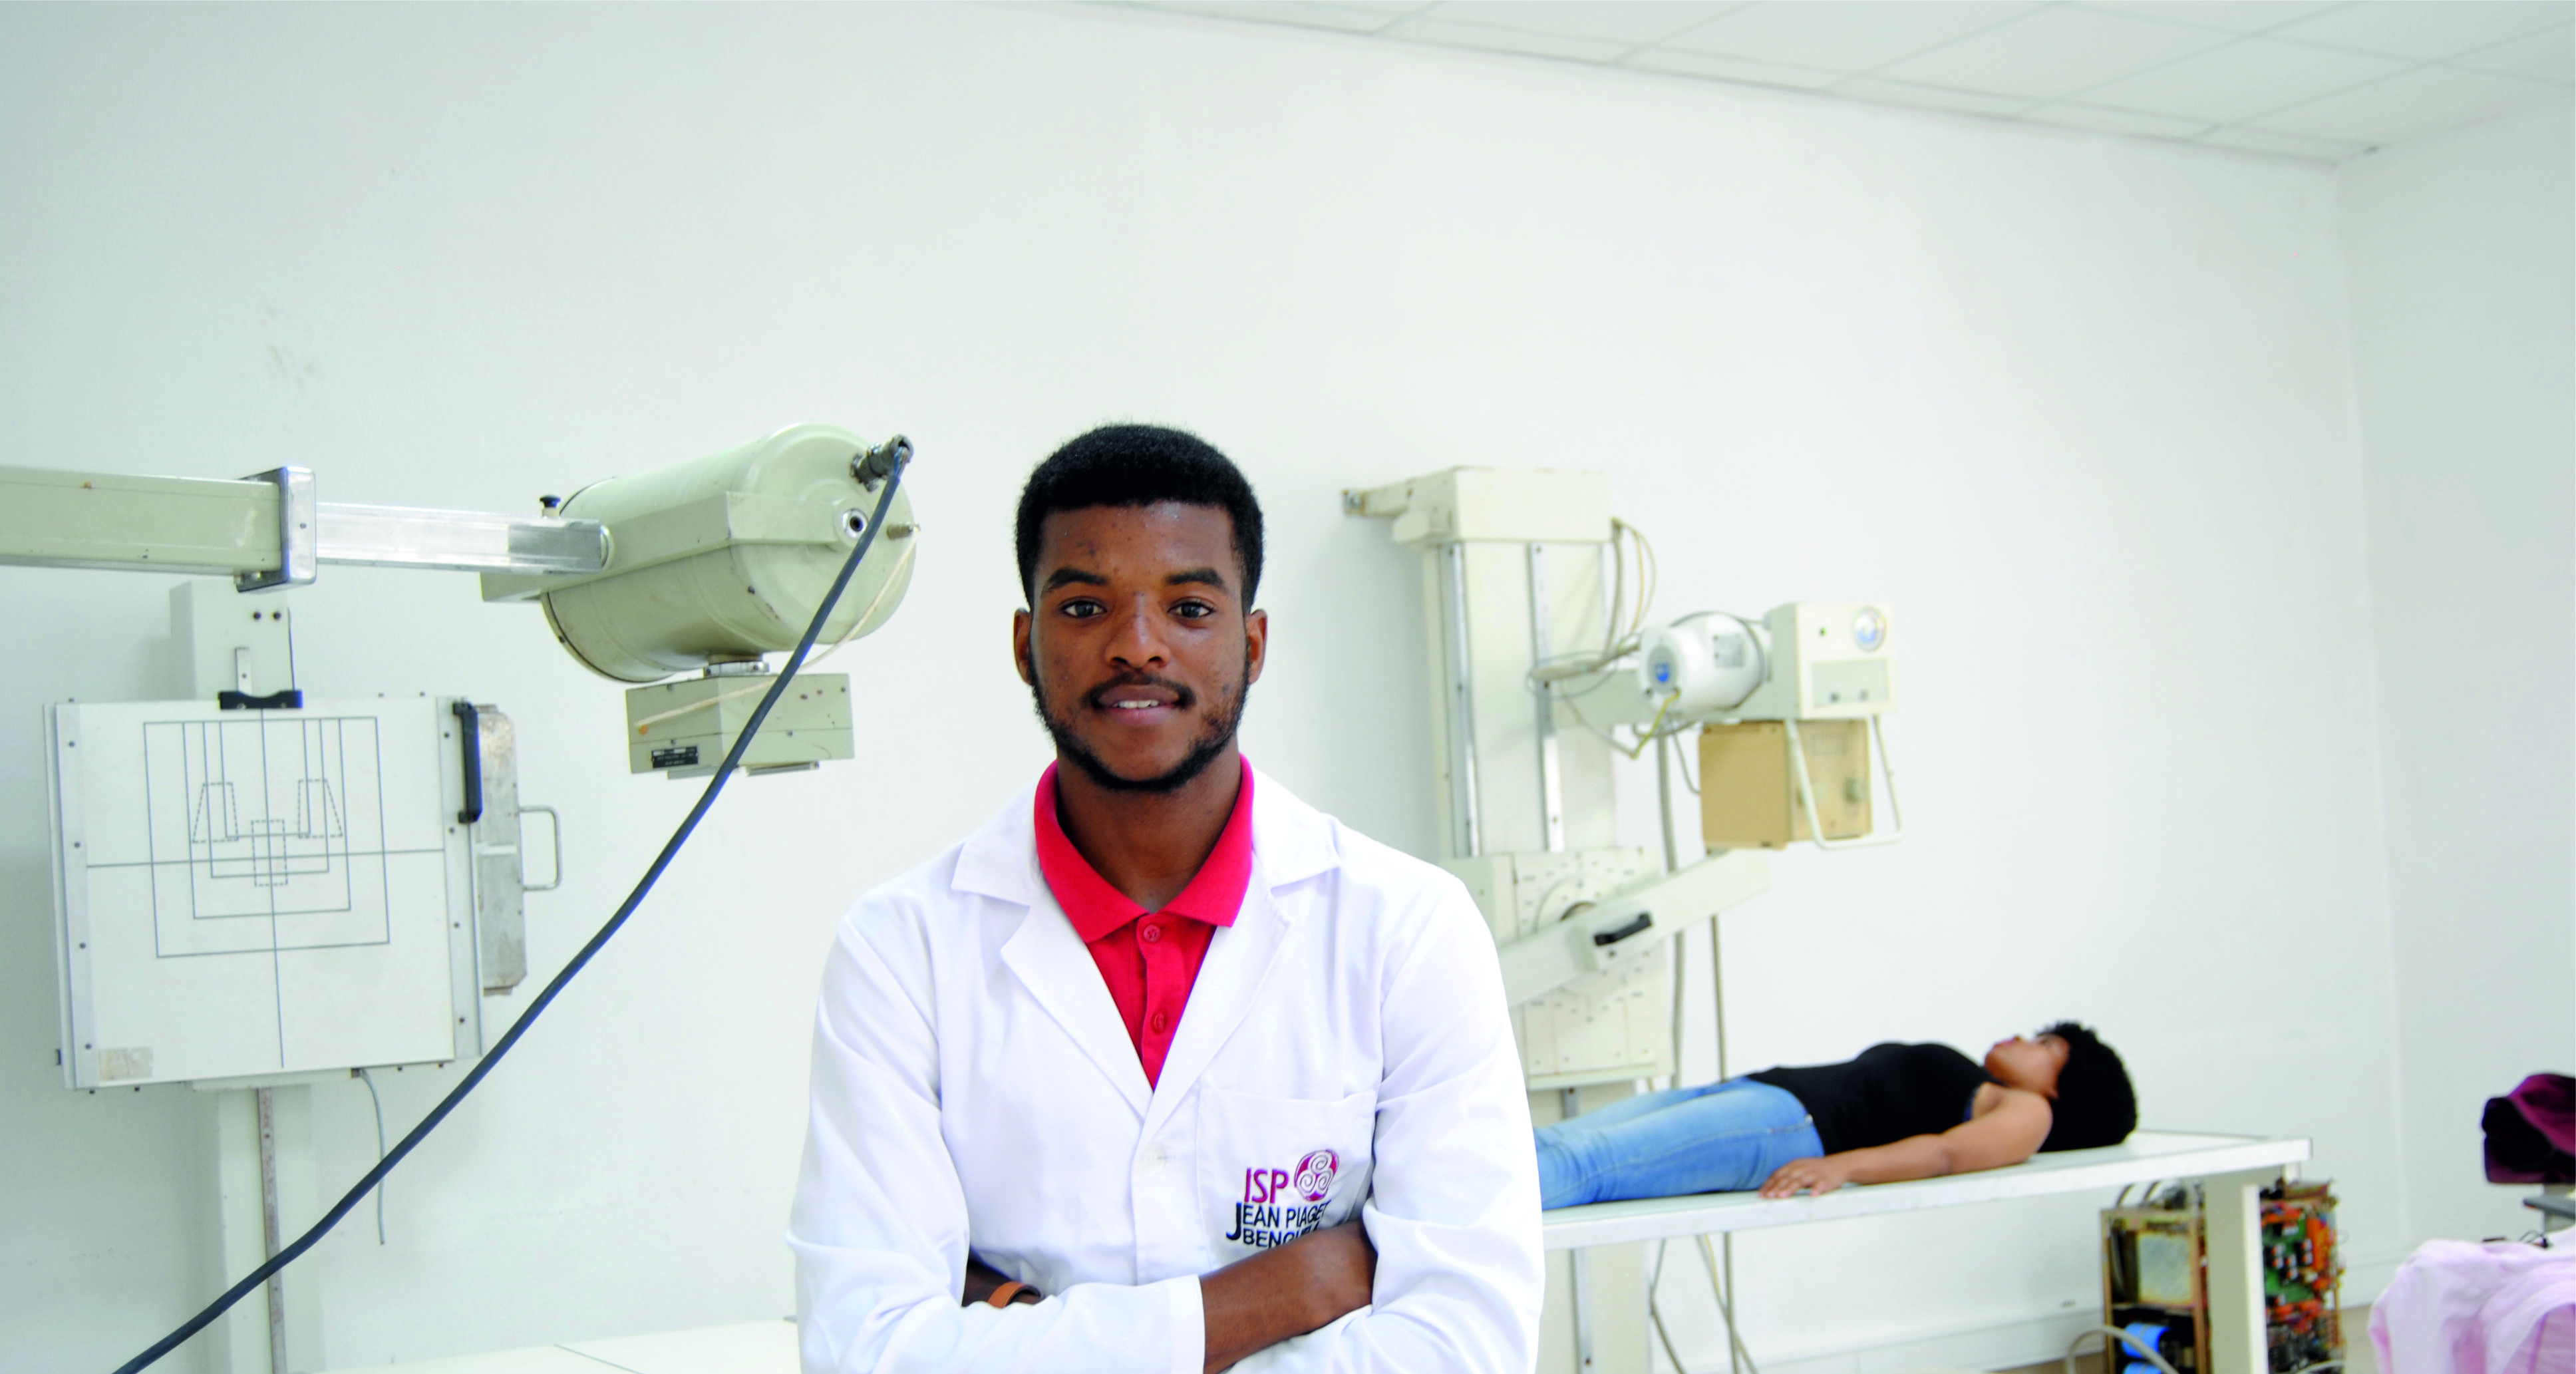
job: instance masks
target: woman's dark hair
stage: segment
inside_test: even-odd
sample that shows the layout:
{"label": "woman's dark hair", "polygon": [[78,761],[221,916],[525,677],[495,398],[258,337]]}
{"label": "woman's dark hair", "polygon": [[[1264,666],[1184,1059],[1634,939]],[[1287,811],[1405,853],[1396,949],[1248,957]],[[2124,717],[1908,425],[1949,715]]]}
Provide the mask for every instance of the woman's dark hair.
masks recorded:
{"label": "woman's dark hair", "polygon": [[1064,444],[1035,469],[1024,488],[1017,510],[1016,550],[1024,591],[1034,606],[1035,576],[1043,521],[1049,514],[1098,507],[1141,507],[1168,501],[1225,510],[1232,524],[1232,544],[1242,568],[1242,607],[1251,608],[1262,568],[1263,528],[1261,512],[1248,480],[1220,451],[1190,433],[1158,426],[1125,424],[1097,427]]}
{"label": "woman's dark hair", "polygon": [[2069,1047],[2068,1059],[2058,1075],[2051,1130],[2039,1148],[2042,1152],[2100,1147],[2121,1143],[2135,1127],[2137,1118],[2134,1090],[2120,1057],[2085,1026],[2069,1021],[2050,1026],[2043,1033],[2061,1037]]}

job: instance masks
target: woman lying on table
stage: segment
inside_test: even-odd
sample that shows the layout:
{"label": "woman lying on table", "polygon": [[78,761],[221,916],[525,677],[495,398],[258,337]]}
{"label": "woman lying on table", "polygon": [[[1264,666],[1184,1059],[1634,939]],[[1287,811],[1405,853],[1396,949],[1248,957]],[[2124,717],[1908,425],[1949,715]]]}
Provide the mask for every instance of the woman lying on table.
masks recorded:
{"label": "woman lying on table", "polygon": [[2108,1146],[2126,1138],[2136,1121],[2134,1094],[2120,1057],[2084,1026],[2062,1021],[2033,1038],[2016,1037],[1990,1047],[1981,1066],[1945,1044],[1879,1044],[1846,1063],[1769,1070],[1696,1087],[1644,1094],[1536,1131],[1543,1209],[1622,1199],[1753,1189],[1774,1198],[1830,1192],[1846,1183],[1879,1183],[2018,1165],[2037,1152]]}

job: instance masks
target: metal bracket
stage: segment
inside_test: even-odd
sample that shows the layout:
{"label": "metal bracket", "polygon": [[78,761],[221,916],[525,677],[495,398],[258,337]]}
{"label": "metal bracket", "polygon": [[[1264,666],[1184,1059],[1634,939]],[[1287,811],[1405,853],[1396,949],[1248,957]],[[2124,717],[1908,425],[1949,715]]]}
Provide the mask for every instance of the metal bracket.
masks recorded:
{"label": "metal bracket", "polygon": [[1904,835],[1904,825],[1896,788],[1895,772],[1887,753],[1879,715],[1867,716],[1869,742],[1873,744],[1885,782],[1885,795],[1893,829],[1844,839],[1828,839],[1823,832],[1796,719],[1783,720],[1786,748],[1793,770],[1797,793],[1809,831],[1809,839],[1821,850],[1845,849],[1897,843]]}
{"label": "metal bracket", "polygon": [[279,566],[274,570],[245,571],[234,574],[237,591],[250,592],[309,585],[316,579],[319,542],[315,478],[310,468],[288,465],[251,475],[243,480],[272,482],[279,490],[278,513],[279,539]]}

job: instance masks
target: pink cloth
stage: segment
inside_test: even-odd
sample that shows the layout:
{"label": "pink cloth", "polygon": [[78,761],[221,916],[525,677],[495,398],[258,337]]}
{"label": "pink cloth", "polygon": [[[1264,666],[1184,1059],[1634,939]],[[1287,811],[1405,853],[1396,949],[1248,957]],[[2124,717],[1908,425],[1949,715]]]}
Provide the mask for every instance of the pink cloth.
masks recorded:
{"label": "pink cloth", "polygon": [[2405,1262],[2386,1291],[2372,1307],[2369,1333],[2384,1374],[2576,1374],[2576,1248],[2562,1244],[2549,1250],[2518,1242],[2473,1243],[2437,1240],[2426,1243]]}

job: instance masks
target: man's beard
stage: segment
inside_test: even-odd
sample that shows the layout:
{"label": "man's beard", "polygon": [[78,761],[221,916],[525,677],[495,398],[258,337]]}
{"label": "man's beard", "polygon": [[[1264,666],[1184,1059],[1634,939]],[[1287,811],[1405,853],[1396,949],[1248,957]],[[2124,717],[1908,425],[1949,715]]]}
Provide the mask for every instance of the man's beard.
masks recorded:
{"label": "man's beard", "polygon": [[[1230,699],[1213,701],[1207,725],[1183,759],[1166,772],[1141,780],[1118,775],[1050,711],[1038,681],[1031,682],[1032,697],[1038,715],[1062,757],[1071,760],[1094,784],[1111,791],[1169,795],[1200,776],[1234,742],[1249,684],[1249,648],[1247,644],[1243,677]],[[1143,674],[1127,674],[1086,694],[1086,701],[1115,686],[1160,686],[1176,693],[1175,707],[1185,709],[1196,701],[1196,694],[1180,684]],[[1043,674],[1032,674],[1042,682]]]}

